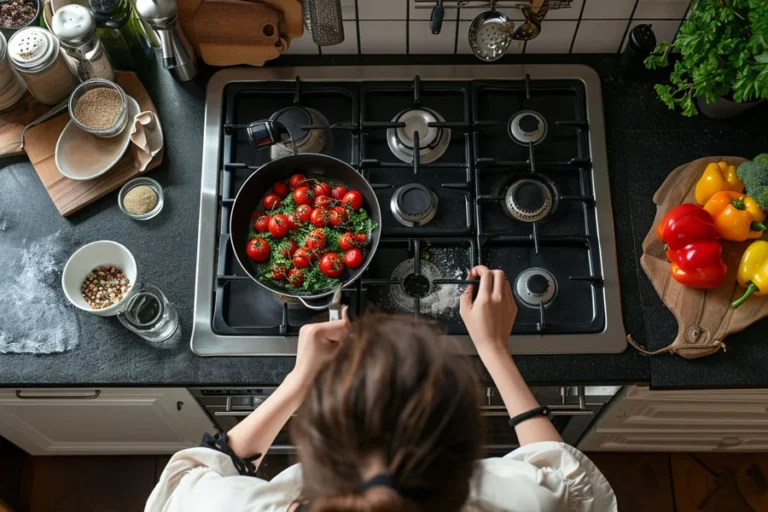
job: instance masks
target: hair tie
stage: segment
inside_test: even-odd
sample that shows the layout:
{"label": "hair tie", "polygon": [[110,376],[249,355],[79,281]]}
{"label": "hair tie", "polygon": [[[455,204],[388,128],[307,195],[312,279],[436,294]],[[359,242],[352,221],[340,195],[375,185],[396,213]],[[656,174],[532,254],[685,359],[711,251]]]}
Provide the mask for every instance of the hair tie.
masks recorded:
{"label": "hair tie", "polygon": [[374,487],[381,486],[389,488],[393,490],[399,494],[400,490],[399,483],[395,477],[386,474],[382,474],[374,477],[370,479],[363,483],[359,491],[361,494],[365,492],[369,489]]}

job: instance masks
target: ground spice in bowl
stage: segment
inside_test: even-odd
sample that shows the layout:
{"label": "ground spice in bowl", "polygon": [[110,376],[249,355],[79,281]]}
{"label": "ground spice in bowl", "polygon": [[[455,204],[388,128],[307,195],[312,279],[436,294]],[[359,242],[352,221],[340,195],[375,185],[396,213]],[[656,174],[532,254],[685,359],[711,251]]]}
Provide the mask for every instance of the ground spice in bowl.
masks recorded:
{"label": "ground spice in bowl", "polygon": [[158,201],[158,197],[156,193],[150,186],[144,185],[140,185],[132,188],[126,193],[123,199],[123,207],[130,215],[143,215],[153,210],[157,205]]}
{"label": "ground spice in bowl", "polygon": [[107,87],[96,87],[85,92],[77,101],[75,108],[74,115],[79,123],[88,128],[96,130],[102,130],[110,128],[115,125],[120,116],[122,104],[122,99],[121,95],[117,90]]}
{"label": "ground spice in bowl", "polygon": [[6,0],[0,4],[0,27],[7,28],[20,28],[25,26],[36,16],[38,8],[36,4],[22,0]]}

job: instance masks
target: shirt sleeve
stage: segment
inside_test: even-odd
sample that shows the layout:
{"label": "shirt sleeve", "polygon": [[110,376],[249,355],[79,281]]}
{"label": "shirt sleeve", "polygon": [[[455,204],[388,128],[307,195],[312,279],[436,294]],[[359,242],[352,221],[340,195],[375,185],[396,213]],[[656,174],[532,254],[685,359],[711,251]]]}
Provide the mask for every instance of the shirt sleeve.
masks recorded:
{"label": "shirt sleeve", "polygon": [[526,445],[501,458],[482,460],[469,503],[469,510],[490,510],[551,512],[558,511],[589,512],[617,512],[616,498],[609,483],[598,469],[582,452],[567,444],[558,442],[543,442]]}

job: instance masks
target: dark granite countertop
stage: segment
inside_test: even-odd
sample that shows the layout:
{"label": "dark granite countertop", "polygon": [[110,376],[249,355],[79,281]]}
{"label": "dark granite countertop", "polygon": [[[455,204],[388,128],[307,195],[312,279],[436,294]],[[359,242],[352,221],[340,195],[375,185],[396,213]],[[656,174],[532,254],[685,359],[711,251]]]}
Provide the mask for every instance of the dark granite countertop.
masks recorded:
{"label": "dark granite countertop", "polygon": [[[192,324],[205,87],[210,71],[189,84],[179,84],[158,66],[141,77],[157,106],[165,133],[166,153],[164,164],[149,174],[164,186],[166,201],[164,212],[152,221],[141,223],[130,220],[117,209],[115,192],[67,219],[59,216],[26,157],[0,160],[0,254],[8,271],[0,273],[0,288],[5,293],[19,293],[16,277],[21,270],[22,256],[35,257],[31,250],[48,247],[60,265],[77,246],[99,239],[113,239],[126,245],[136,256],[141,280],[158,285],[175,305],[180,317],[182,335],[175,346],[156,350],[123,328],[116,320],[67,310],[59,318],[78,343],[68,352],[49,355],[0,354],[0,386],[125,386],[268,385],[278,383],[293,366],[293,358],[199,358],[187,346]],[[501,63],[582,63],[595,67],[602,80],[624,320],[627,331],[651,349],[661,348],[674,338],[677,324],[661,303],[639,266],[640,244],[650,226],[655,210],[651,197],[670,169],[700,156],[725,154],[749,157],[768,149],[768,134],[759,123],[768,112],[766,104],[730,122],[716,122],[701,117],[689,119],[668,111],[654,96],[651,77],[632,81],[620,77],[616,56],[508,56]],[[768,324],[765,320],[728,340],[729,351],[692,362],[668,354],[648,359],[630,348],[620,355],[522,356],[515,358],[530,384],[624,383],[647,382],[658,388],[695,387],[768,387],[768,346],[762,333]],[[404,64],[405,57],[282,57],[278,65]],[[50,288],[43,301],[61,310],[60,269],[42,276]],[[481,64],[470,57],[407,57],[409,64]],[[38,329],[41,321],[33,315],[12,329]]]}

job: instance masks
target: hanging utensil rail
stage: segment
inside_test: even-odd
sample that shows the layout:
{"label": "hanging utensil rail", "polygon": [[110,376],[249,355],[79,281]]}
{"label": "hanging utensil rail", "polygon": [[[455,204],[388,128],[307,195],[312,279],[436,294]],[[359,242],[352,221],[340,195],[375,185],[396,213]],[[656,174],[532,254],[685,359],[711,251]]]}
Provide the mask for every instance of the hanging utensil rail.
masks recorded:
{"label": "hanging utensil rail", "polygon": [[[464,9],[477,8],[490,8],[493,0],[442,0],[442,6],[446,9],[455,9],[460,8]],[[535,0],[498,0],[494,3],[496,9],[503,9],[518,8],[516,9],[530,8]],[[573,0],[545,0],[544,5],[548,5],[549,10],[556,9],[571,8]],[[415,0],[415,9],[431,9],[437,6],[437,0]]]}

